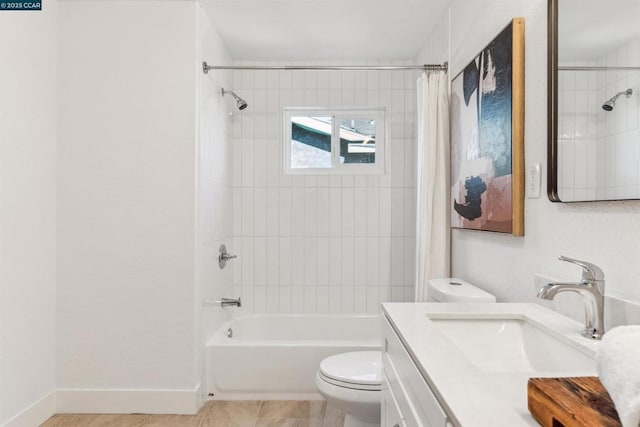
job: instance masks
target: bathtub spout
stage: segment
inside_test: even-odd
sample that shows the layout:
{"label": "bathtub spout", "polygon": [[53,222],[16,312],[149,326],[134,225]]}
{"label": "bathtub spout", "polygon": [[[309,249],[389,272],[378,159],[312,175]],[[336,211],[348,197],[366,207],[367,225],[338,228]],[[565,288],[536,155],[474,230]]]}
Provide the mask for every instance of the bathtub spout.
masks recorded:
{"label": "bathtub spout", "polygon": [[222,307],[231,306],[242,307],[241,298],[239,297],[235,299],[233,298],[222,298],[219,300],[204,299],[203,305],[207,306],[210,305],[219,305]]}
{"label": "bathtub spout", "polygon": [[242,306],[240,297],[236,298],[238,299],[228,298],[223,298],[220,300],[216,301],[217,304],[220,304],[221,307],[232,306],[240,307]]}

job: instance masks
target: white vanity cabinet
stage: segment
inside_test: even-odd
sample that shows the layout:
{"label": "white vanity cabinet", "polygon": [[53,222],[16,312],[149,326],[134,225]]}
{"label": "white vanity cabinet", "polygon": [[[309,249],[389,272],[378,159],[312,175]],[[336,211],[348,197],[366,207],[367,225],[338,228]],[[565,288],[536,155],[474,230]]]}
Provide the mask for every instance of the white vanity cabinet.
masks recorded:
{"label": "white vanity cabinet", "polygon": [[388,319],[384,315],[383,330],[383,352],[382,356],[383,370],[383,377],[381,406],[381,427],[447,427],[452,426],[444,410],[395,331]]}

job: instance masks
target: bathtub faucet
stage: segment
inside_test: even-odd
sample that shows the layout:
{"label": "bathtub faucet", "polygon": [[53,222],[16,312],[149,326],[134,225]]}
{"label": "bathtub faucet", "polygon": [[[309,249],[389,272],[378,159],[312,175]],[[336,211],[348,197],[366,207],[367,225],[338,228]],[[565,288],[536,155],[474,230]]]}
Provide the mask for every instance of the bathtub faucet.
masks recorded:
{"label": "bathtub faucet", "polygon": [[221,300],[218,300],[206,299],[202,302],[204,306],[215,305],[220,305],[221,307],[232,306],[240,307],[242,306],[240,297],[236,298],[238,299],[228,298],[221,298]]}
{"label": "bathtub faucet", "polygon": [[604,332],[604,273],[599,267],[591,263],[560,256],[558,260],[569,262],[580,266],[583,270],[580,282],[572,283],[550,283],[540,288],[537,295],[540,299],[552,300],[558,293],[566,291],[577,292],[583,296],[585,305],[585,327],[581,334],[584,337],[597,340],[601,339]]}
{"label": "bathtub faucet", "polygon": [[221,300],[216,301],[216,304],[220,304],[221,307],[232,306],[240,307],[242,306],[240,297],[236,298],[238,299],[230,298],[221,298]]}

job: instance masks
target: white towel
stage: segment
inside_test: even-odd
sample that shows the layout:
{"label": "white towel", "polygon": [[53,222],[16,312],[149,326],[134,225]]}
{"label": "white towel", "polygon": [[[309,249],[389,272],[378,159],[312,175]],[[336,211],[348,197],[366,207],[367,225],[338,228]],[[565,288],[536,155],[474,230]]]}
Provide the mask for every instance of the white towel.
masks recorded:
{"label": "white towel", "polygon": [[640,423],[640,325],[636,326],[622,326],[614,328],[604,335],[597,354],[597,370],[601,381],[611,396],[623,426],[624,427],[638,427]]}

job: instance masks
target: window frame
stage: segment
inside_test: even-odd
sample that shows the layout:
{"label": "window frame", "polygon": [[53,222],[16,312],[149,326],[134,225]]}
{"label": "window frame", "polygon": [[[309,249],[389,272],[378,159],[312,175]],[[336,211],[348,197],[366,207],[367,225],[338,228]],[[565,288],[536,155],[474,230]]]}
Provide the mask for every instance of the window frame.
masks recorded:
{"label": "window frame", "polygon": [[[386,133],[386,108],[382,107],[284,107],[284,136],[283,140],[284,150],[284,175],[385,175],[387,154]],[[332,117],[331,152],[331,167],[323,168],[291,168],[291,140],[292,133],[291,118],[296,116],[317,117]],[[340,122],[344,119],[374,119],[376,124],[375,163],[340,163]]]}

